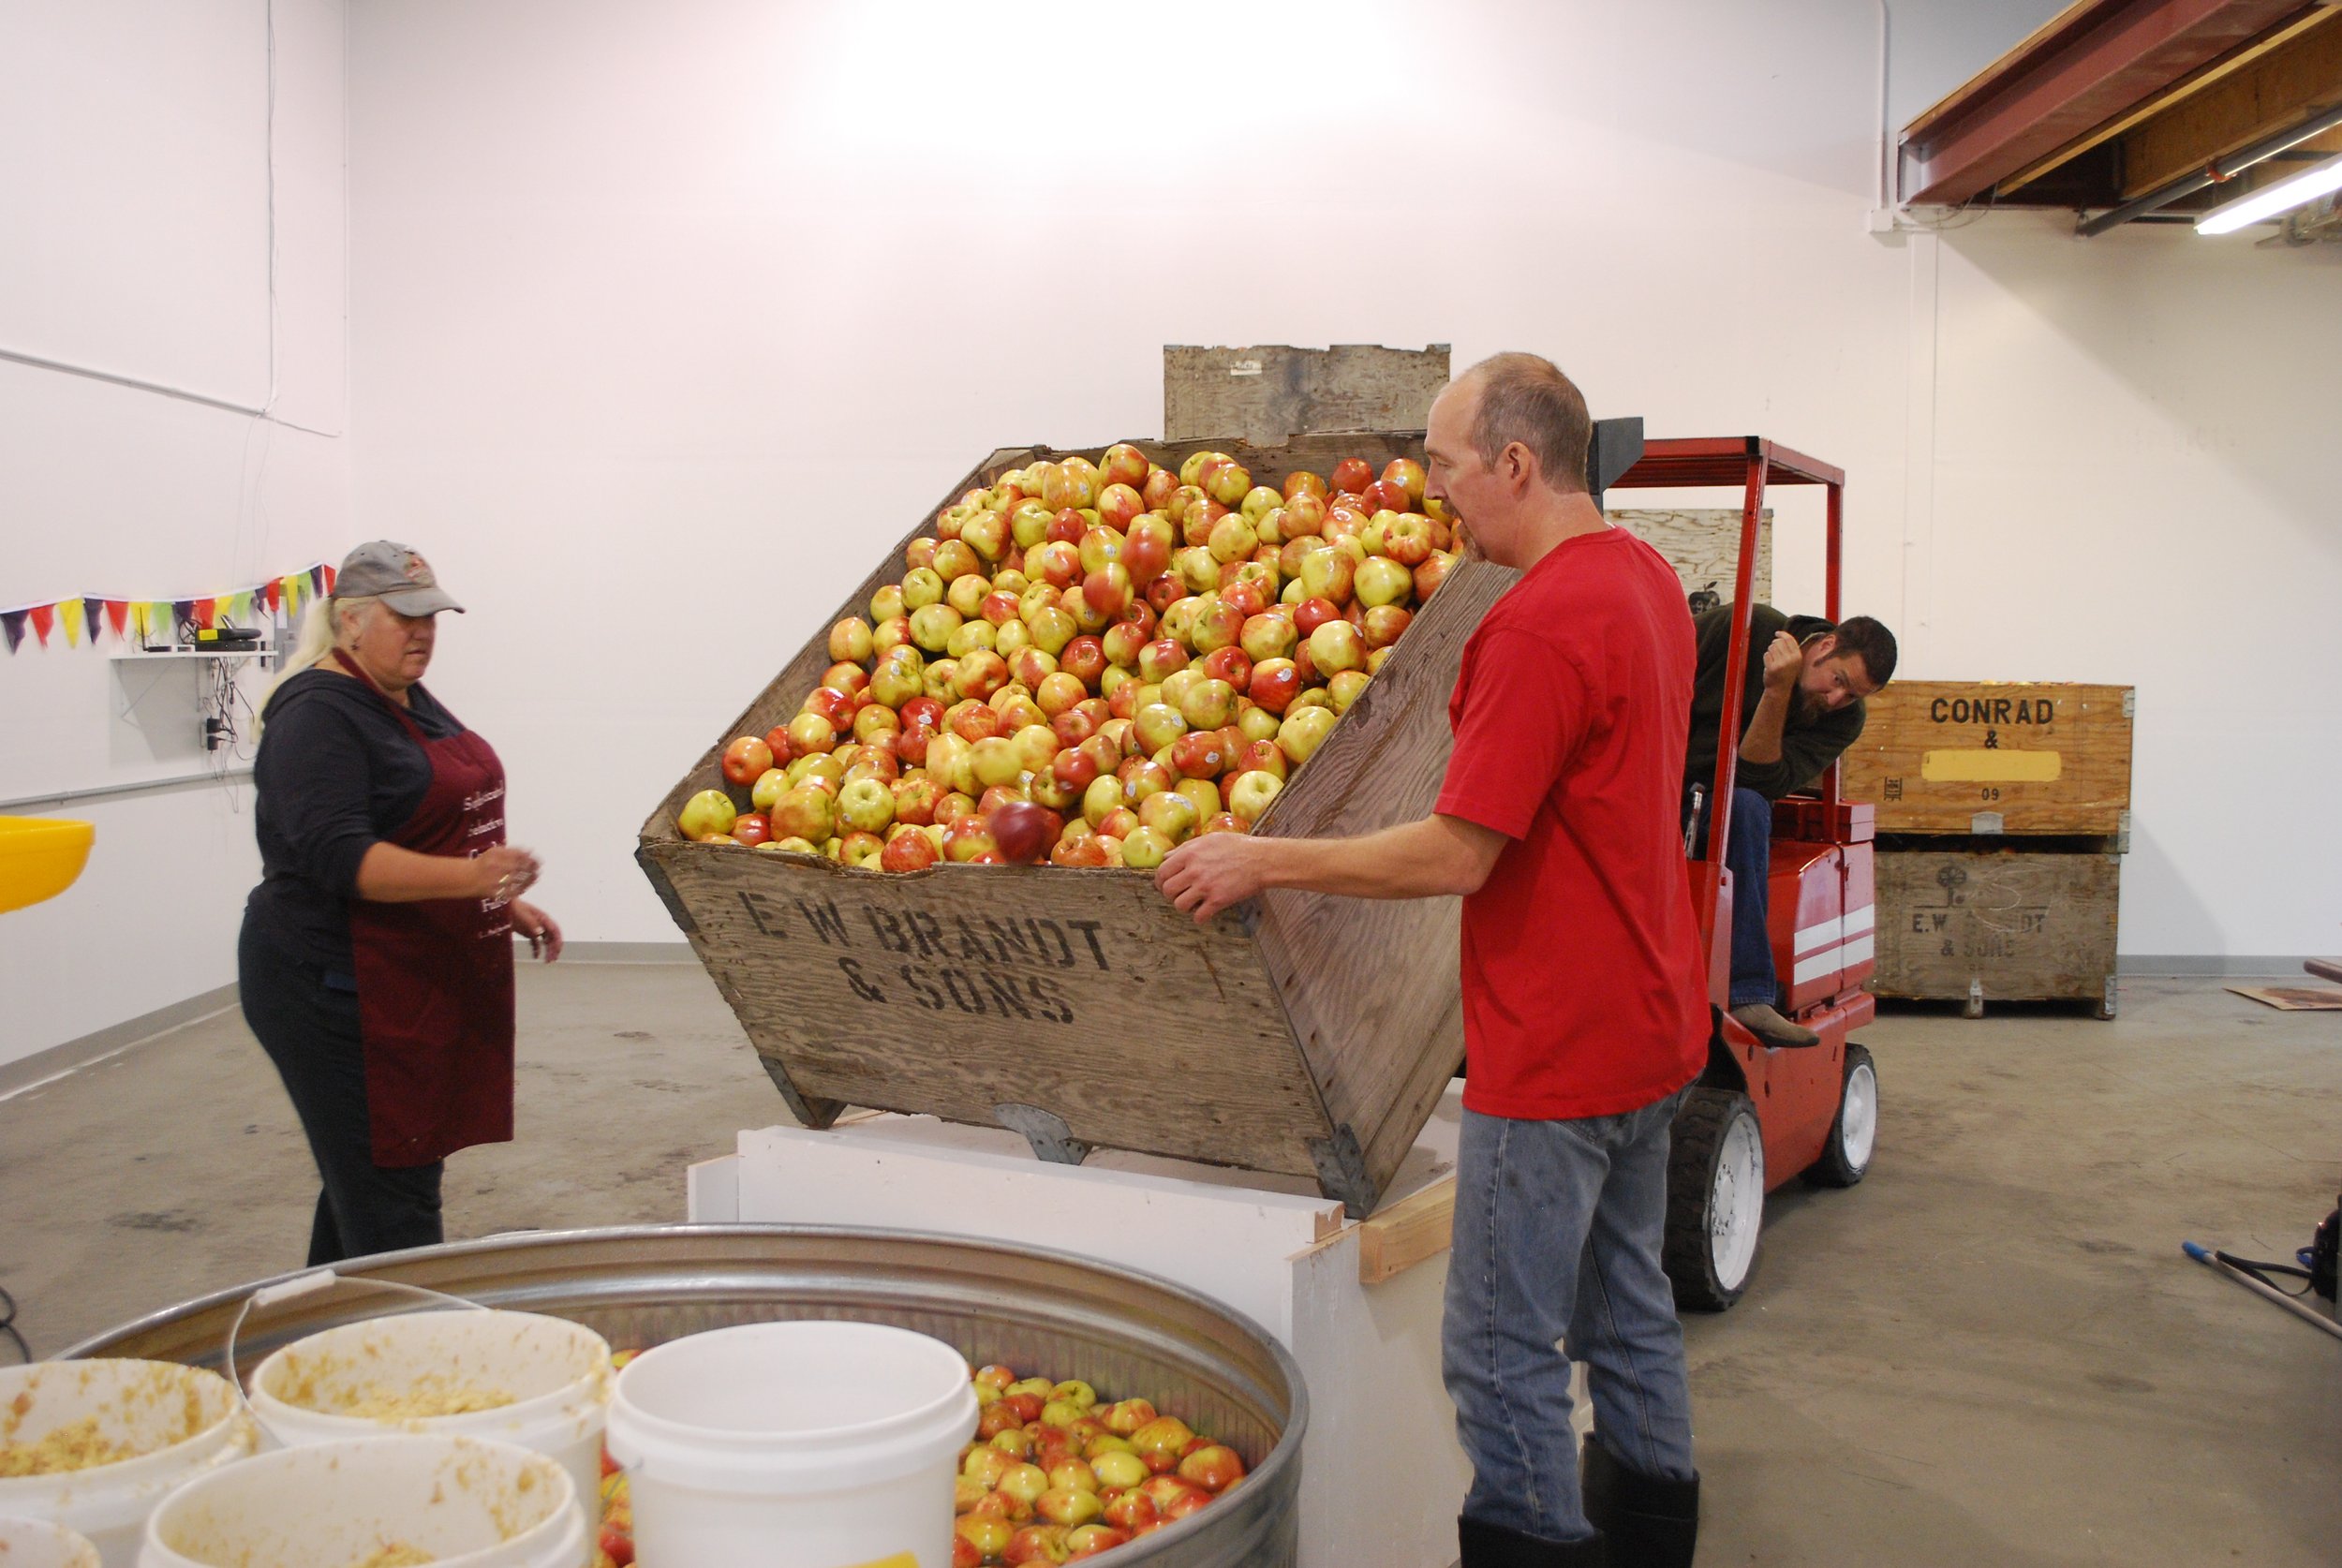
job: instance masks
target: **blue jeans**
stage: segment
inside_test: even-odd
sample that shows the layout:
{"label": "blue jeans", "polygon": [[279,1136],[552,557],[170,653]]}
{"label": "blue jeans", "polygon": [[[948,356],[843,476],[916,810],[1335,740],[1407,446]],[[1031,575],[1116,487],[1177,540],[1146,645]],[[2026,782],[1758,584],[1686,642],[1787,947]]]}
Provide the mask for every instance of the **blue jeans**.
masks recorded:
{"label": "blue jeans", "polygon": [[1462,1513],[1484,1523],[1552,1541],[1578,1541],[1593,1533],[1581,1507],[1578,1451],[1571,1425],[1570,1356],[1586,1362],[1598,1437],[1614,1457],[1637,1472],[1674,1480],[1693,1478],[1688,1395],[1682,1333],[1661,1261],[1670,1123],[1682,1096],[1680,1091],[1631,1113],[1571,1120],[1521,1120],[1463,1112],[1443,1332],[1444,1380],[1457,1408],[1459,1437],[1475,1472]]}
{"label": "blue jeans", "polygon": [[[1753,790],[1735,788],[1725,857],[1733,883],[1731,973],[1727,1005],[1737,1007],[1750,1003],[1779,1004],[1780,988],[1768,930],[1770,856],[1773,804]],[[1696,853],[1705,854],[1709,821],[1704,806],[1696,838]]]}

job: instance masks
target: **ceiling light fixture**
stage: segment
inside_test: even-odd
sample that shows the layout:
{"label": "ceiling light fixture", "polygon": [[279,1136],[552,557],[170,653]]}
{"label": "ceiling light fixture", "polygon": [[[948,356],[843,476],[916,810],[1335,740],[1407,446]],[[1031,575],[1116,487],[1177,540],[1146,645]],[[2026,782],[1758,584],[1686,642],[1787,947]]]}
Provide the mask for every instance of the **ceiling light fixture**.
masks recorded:
{"label": "ceiling light fixture", "polygon": [[2210,211],[2196,221],[2196,233],[2208,236],[2225,234],[2302,205],[2342,187],[2342,156],[2336,156]]}

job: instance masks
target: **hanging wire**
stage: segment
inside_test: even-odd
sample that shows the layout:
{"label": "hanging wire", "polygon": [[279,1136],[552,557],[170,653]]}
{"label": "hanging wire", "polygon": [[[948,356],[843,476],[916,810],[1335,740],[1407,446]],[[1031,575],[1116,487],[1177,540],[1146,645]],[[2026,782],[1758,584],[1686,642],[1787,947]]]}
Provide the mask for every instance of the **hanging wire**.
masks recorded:
{"label": "hanging wire", "polygon": [[18,1309],[16,1300],[4,1287],[0,1287],[0,1335],[12,1343],[22,1362],[29,1365],[34,1359],[27,1342],[16,1326]]}

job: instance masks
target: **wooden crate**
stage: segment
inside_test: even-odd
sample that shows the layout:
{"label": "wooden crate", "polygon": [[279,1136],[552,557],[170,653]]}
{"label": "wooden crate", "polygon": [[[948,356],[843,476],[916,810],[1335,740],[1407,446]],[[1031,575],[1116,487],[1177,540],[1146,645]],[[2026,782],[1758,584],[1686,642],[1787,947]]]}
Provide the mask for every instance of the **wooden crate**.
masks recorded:
{"label": "wooden crate", "polygon": [[2094,1003],[2102,1018],[2113,1016],[2120,857],[2112,853],[2024,848],[1922,847],[1889,838],[1876,855],[1877,968],[1870,988],[1881,997],[1963,1000],[1973,1017],[1991,1000],[2077,1000]]}
{"label": "wooden crate", "polygon": [[2129,687],[2052,683],[1896,681],[1868,702],[1865,732],[1843,758],[1842,788],[1846,797],[1875,804],[1878,832],[2083,835],[2119,838],[2127,836],[2135,689]]}
{"label": "wooden crate", "polygon": [[1336,345],[1325,350],[1280,345],[1226,348],[1164,347],[1164,439],[1204,445],[1234,438],[1264,447],[1306,432],[1422,429],[1432,401],[1450,380],[1449,347],[1439,343],[1417,351],[1363,345]]}
{"label": "wooden crate", "polygon": [[[643,827],[637,859],[737,1016],[799,1123],[826,1128],[849,1104],[1015,1129],[1046,1157],[1075,1161],[1096,1145],[1312,1178],[1360,1217],[1371,1211],[1462,1058],[1456,898],[1376,903],[1279,891],[1203,928],[1172,909],[1139,870],[942,865],[912,874],[882,874],[681,840],[674,818],[691,792],[724,786],[718,759],[730,736],[763,733],[791,716],[828,665],[827,627],[901,575],[901,547],[929,525],[926,514],[660,803]],[[1459,562],[1367,689],[1255,827],[1276,836],[1353,836],[1422,816],[1434,803],[1451,745],[1445,711],[1466,638],[1515,575],[1484,562]],[[1271,485],[1295,467],[1327,471],[1341,456],[1421,458],[1419,433],[1302,436],[1272,449],[1233,442],[1135,443],[1167,467],[1200,447],[1226,450]],[[950,489],[946,502],[1014,467],[1062,453],[1031,448],[998,451]]]}
{"label": "wooden crate", "polygon": [[[1607,509],[1606,518],[1628,529],[1658,552],[1675,568],[1687,594],[1708,591],[1717,594],[1721,602],[1729,602],[1734,593],[1742,514],[1738,508],[1711,509]],[[1764,509],[1753,577],[1753,597],[1758,603],[1771,602],[1772,510]]]}

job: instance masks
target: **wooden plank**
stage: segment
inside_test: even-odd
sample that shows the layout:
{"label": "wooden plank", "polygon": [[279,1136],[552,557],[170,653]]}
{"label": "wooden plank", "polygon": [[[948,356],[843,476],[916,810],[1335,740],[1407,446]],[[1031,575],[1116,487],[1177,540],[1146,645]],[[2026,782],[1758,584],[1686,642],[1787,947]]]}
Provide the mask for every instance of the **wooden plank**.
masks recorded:
{"label": "wooden plank", "polygon": [[1879,833],[2074,834],[2119,836],[2128,830],[2134,688],[2100,685],[1896,680],[1868,702],[1865,731],[1843,759],[1841,787],[1846,798],[1875,804]]}
{"label": "wooden plank", "polygon": [[[1359,901],[1278,890],[1260,899],[1257,947],[1321,1091],[1336,1136],[1325,1154],[1355,1214],[1365,1215],[1414,1145],[1463,1056],[1458,975],[1459,900]],[[1446,711],[1467,637],[1516,574],[1476,560],[1460,563],[1432,599],[1421,607],[1398,650],[1255,828],[1278,836],[1353,836],[1424,816],[1436,800],[1450,746]],[[1303,435],[1277,449],[1237,448],[1234,455],[1272,484],[1297,466],[1327,473],[1341,457],[1360,456],[1379,466],[1394,456],[1422,457],[1419,436]]]}
{"label": "wooden plank", "polygon": [[2342,10],[2331,6],[2313,6],[2192,71],[2125,112],[2111,119],[2001,182],[1995,191],[2003,198],[2251,65],[2306,32],[2338,16]]}
{"label": "wooden plank", "polygon": [[1907,203],[1964,203],[2186,73],[2211,61],[2301,8],[2301,0],[2081,0],[1906,128],[1901,137],[1901,199]]}
{"label": "wooden plank", "polygon": [[1871,987],[1879,996],[1959,1000],[2106,999],[2115,969],[2120,858],[2114,855],[1964,849],[1889,851],[1877,854],[1877,967]]}
{"label": "wooden plank", "polygon": [[2153,190],[2277,131],[2301,123],[2342,102],[2342,27],[2321,27],[2299,35],[2199,94],[2195,94],[2125,134],[2120,141],[2123,196],[2127,200]]}
{"label": "wooden plank", "polygon": [[[1607,519],[1630,530],[1659,552],[1675,568],[1687,594],[1712,589],[1727,603],[1733,597],[1742,515],[1739,508],[1721,509],[1624,509],[1606,510]],[[1768,508],[1762,513],[1753,592],[1757,602],[1772,602],[1772,510]]]}
{"label": "wooden plank", "polygon": [[1457,1177],[1451,1174],[1360,1222],[1359,1278],[1361,1284],[1377,1285],[1450,1249]]}
{"label": "wooden plank", "polygon": [[[1368,1185],[1378,1192],[1404,1157],[1462,1056],[1458,972],[1460,903],[1457,898],[1370,901],[1281,890],[1263,895],[1258,946],[1338,1129],[1347,1129]],[[1351,837],[1421,818],[1437,800],[1451,745],[1446,712],[1466,642],[1493,600],[1518,578],[1486,562],[1464,562],[1420,611],[1394,656],[1279,797],[1255,830],[1272,837]]]}
{"label": "wooden plank", "polygon": [[1418,351],[1350,344],[1317,349],[1278,345],[1234,348],[1164,347],[1164,426],[1166,442],[1228,436],[1267,447],[1310,431],[1421,430],[1431,402],[1450,379],[1449,346],[1435,344]]}

